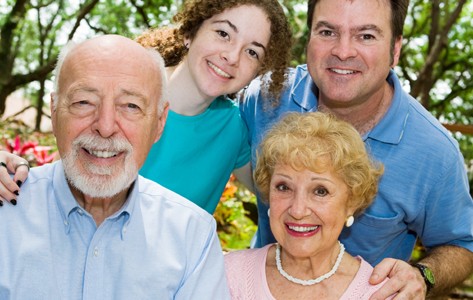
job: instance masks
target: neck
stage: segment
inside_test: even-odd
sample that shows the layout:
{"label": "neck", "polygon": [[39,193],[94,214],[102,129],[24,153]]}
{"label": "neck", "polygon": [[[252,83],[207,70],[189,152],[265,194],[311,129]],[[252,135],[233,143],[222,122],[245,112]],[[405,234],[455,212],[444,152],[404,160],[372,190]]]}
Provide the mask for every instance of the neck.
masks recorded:
{"label": "neck", "polygon": [[176,67],[167,67],[168,85],[168,94],[169,108],[176,113],[187,116],[192,116],[197,115],[203,112],[207,109],[214,99],[214,98],[204,95],[198,88],[195,81],[189,71],[187,56]]}
{"label": "neck", "polygon": [[321,96],[319,100],[319,110],[323,112],[329,112],[341,119],[353,125],[360,135],[364,135],[376,126],[388,110],[392,101],[394,92],[392,86],[386,82],[383,87],[378,92],[374,94],[366,101],[361,101],[344,106],[340,106],[332,105],[330,101],[325,101]]}
{"label": "neck", "polygon": [[126,189],[118,194],[110,198],[96,198],[86,195],[80,191],[71,186],[71,190],[76,200],[82,208],[91,214],[95,221],[97,228],[108,217],[109,217],[121,209],[125,202],[127,198],[129,189]]}
{"label": "neck", "polygon": [[[286,252],[283,248],[278,250],[280,246],[276,244],[275,256],[277,268],[280,274],[290,281],[304,286],[317,284],[331,277],[338,269],[343,257],[345,250],[344,246],[339,242],[326,253],[320,253],[319,255],[310,257],[300,258],[295,257]],[[312,278],[308,280],[304,278],[307,277]],[[282,269],[284,264],[287,268]],[[296,275],[303,275],[300,277]]]}

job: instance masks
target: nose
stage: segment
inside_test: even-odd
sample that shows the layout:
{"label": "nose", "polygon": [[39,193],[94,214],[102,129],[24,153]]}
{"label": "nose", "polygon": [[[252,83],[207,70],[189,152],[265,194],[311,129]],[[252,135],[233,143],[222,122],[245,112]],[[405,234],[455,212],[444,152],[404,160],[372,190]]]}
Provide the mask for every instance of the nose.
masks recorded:
{"label": "nose", "polygon": [[334,45],[332,49],[332,55],[336,56],[341,60],[347,60],[347,59],[355,57],[357,55],[357,51],[353,39],[349,36],[344,36],[337,40]]}
{"label": "nose", "polygon": [[298,220],[302,219],[307,216],[311,213],[307,203],[306,195],[300,192],[296,192],[294,196],[294,198],[292,204],[289,209],[288,212],[294,219]]}
{"label": "nose", "polygon": [[118,128],[118,115],[114,104],[102,103],[97,110],[96,118],[92,127],[93,131],[98,134],[102,137],[107,138],[113,136],[117,132]]}
{"label": "nose", "polygon": [[228,45],[227,48],[222,51],[220,57],[224,60],[230,65],[238,65],[239,61],[240,53],[241,52],[239,48],[240,47],[238,47],[234,45]]}

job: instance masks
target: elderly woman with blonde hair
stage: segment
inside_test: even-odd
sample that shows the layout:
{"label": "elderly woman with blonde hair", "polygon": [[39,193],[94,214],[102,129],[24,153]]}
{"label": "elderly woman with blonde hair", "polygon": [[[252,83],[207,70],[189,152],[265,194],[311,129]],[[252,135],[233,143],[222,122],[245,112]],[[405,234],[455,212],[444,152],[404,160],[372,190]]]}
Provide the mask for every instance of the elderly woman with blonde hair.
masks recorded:
{"label": "elderly woman with blonde hair", "polygon": [[356,216],[372,202],[377,192],[377,184],[384,168],[370,160],[359,133],[349,124],[330,115],[317,112],[304,114],[289,114],[273,127],[262,142],[254,175],[255,183],[269,204],[270,227],[278,243],[259,248],[228,253],[225,257],[227,277],[233,299],[368,299],[383,283],[373,286],[367,283],[373,267],[360,257],[354,257],[346,253],[343,244],[338,240],[342,229],[352,225]]}

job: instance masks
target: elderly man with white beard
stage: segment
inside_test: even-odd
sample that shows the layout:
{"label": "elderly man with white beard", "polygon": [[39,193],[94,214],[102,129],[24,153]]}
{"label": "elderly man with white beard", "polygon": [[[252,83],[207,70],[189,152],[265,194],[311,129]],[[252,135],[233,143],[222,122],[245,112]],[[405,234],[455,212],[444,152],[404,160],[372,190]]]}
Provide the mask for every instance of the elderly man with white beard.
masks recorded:
{"label": "elderly man with white beard", "polygon": [[158,140],[164,128],[168,107],[164,99],[165,75],[163,61],[157,52],[144,48],[130,39],[113,35],[106,35],[68,46],[61,52],[56,70],[55,91],[52,95],[51,109],[53,130],[62,161],[32,169],[27,181],[22,186],[21,200],[16,207],[4,207],[0,216],[0,299],[227,299],[228,293],[224,273],[222,252],[217,238],[215,222],[212,216],[179,195],[137,175],[152,144]]}

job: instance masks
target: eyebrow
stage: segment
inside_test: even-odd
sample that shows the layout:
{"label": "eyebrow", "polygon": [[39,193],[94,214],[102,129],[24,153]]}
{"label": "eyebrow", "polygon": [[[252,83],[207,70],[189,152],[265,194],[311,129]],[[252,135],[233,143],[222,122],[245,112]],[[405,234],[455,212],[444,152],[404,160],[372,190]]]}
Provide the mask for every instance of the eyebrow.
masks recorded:
{"label": "eyebrow", "polygon": [[146,101],[147,98],[142,94],[138,92],[133,91],[125,89],[121,89],[121,93],[127,95],[127,96],[131,96],[136,97],[142,100],[142,101]]}
{"label": "eyebrow", "polygon": [[[88,92],[99,95],[100,91],[97,89],[92,87],[84,86],[78,86],[69,91],[67,94],[69,96],[81,91],[86,92]],[[139,98],[142,100],[146,100],[145,96],[139,92],[126,89],[121,88],[123,89],[120,89],[120,94]]]}
{"label": "eyebrow", "polygon": [[[214,24],[217,23],[225,23],[230,27],[237,33],[239,32],[239,31],[236,25],[235,25],[231,22],[228,20],[217,20],[213,22]],[[265,51],[263,52],[266,52],[266,47],[260,43],[258,42],[254,41],[250,43],[253,45],[261,48]]]}
{"label": "eyebrow", "polygon": [[[322,181],[327,182],[334,183],[333,181],[324,177],[316,176],[314,177],[310,177],[310,180],[313,181]],[[287,179],[292,180],[292,177],[288,175],[281,173],[273,173],[272,177],[276,175],[277,176],[283,177]]]}
{"label": "eyebrow", "polygon": [[[375,31],[382,36],[384,36],[383,31],[377,26],[373,24],[365,24],[367,25],[362,25],[354,28],[349,31],[353,33],[354,33],[362,31],[371,30]],[[336,26],[326,21],[318,21],[314,29],[319,29],[322,27],[326,27],[330,29],[336,30],[339,29],[339,26]]]}
{"label": "eyebrow", "polygon": [[96,89],[91,87],[85,86],[77,86],[71,89],[72,90],[67,91],[66,96],[68,97],[75,94],[75,93],[80,92],[88,92],[96,94],[97,94],[100,92]]}

